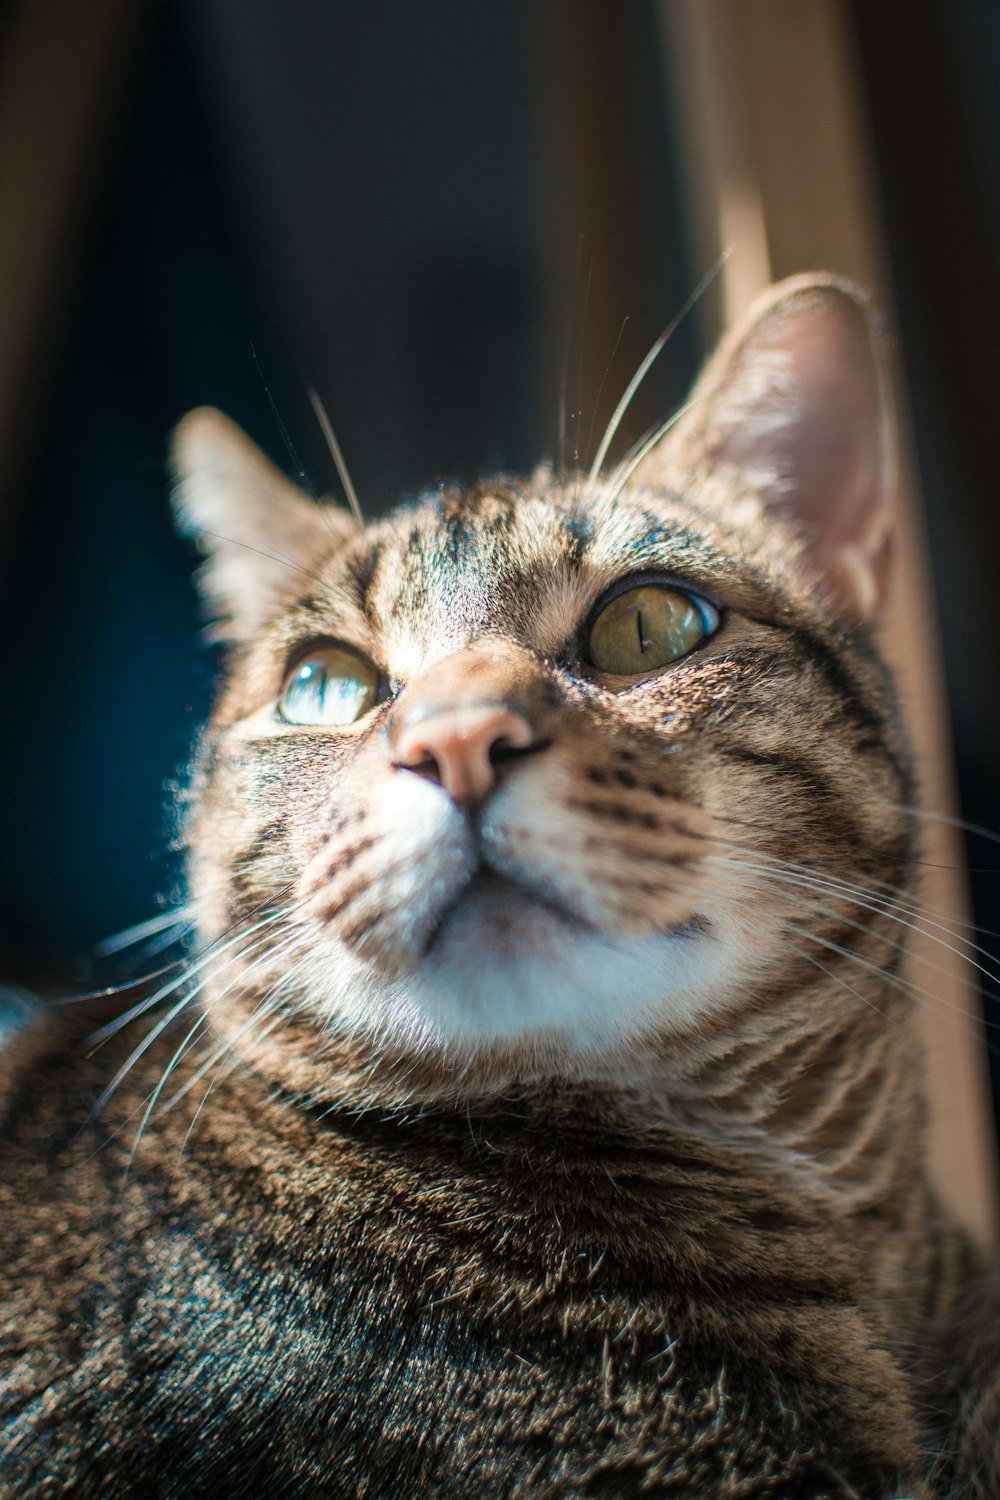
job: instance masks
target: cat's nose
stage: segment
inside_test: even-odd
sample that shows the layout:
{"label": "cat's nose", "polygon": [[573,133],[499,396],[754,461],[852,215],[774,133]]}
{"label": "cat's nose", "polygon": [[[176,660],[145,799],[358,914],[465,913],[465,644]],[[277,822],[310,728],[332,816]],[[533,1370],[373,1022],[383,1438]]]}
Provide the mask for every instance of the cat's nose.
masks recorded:
{"label": "cat's nose", "polygon": [[453,708],[446,711],[421,715],[414,720],[404,721],[395,739],[394,765],[437,780],[455,803],[461,806],[474,806],[483,802],[494,791],[500,765],[512,756],[541,746],[528,720],[504,704],[482,704]]}

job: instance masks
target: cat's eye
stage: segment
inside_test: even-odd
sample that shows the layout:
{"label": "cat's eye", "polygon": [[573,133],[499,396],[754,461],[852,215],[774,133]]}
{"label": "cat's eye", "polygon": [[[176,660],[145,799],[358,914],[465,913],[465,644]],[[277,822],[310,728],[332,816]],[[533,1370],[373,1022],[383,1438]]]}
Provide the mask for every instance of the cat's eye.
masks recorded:
{"label": "cat's eye", "polygon": [[279,716],[288,724],[319,726],[344,726],[355,722],[375,706],[379,695],[379,672],[372,663],[357,653],[336,645],[327,645],[314,649],[298,661],[286,676],[278,703]]}
{"label": "cat's eye", "polygon": [[634,676],[656,672],[689,653],[718,627],[718,613],[708,602],[667,585],[650,582],[620,591],[597,613],[591,624],[584,653],[590,664],[600,672],[623,676]]}

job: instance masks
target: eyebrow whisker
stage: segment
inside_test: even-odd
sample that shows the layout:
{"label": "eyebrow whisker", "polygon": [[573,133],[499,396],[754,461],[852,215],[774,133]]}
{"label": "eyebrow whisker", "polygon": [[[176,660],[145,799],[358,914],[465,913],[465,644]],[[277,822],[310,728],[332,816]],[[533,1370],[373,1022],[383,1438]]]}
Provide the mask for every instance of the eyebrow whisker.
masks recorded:
{"label": "eyebrow whisker", "polygon": [[309,384],[307,394],[335,465],[350,508],[360,527],[364,529],[365,521],[357,494],[339,444],[324,406],[315,388]]}

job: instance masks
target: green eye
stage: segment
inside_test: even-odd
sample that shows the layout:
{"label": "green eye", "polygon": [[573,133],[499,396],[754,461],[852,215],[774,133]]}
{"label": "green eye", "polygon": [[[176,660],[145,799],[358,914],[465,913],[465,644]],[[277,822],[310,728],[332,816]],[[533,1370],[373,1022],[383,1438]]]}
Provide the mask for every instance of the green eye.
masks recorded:
{"label": "green eye", "polygon": [[329,646],[316,649],[298,663],[286,677],[278,704],[279,716],[288,724],[339,726],[352,724],[375,706],[378,698],[379,673],[371,662],[342,647]]}
{"label": "green eye", "polygon": [[685,655],[716,629],[719,615],[711,605],[665,585],[645,584],[624,591],[613,598],[597,616],[591,627],[586,650],[586,658],[597,670],[614,675],[633,676],[654,672]]}

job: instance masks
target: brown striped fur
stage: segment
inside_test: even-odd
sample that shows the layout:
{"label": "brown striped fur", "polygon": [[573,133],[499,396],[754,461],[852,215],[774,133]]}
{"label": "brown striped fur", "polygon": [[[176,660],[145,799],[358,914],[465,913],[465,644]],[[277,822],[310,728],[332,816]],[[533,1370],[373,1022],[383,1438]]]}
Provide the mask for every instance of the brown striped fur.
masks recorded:
{"label": "brown striped fur", "polygon": [[[232,656],[194,776],[186,817],[198,945],[188,985],[127,1017],[68,1009],[19,1028],[0,1058],[6,1125],[0,1220],[2,1495],[571,1497],[977,1497],[1000,1495],[1000,1291],[977,1253],[939,1208],[926,1178],[921,1065],[902,962],[916,848],[910,754],[870,625],[885,593],[891,449],[878,331],[853,288],[816,276],[775,288],[717,354],[677,426],[609,476],[539,474],[435,492],[363,530],[338,509],[311,507],[217,414],[194,413],[180,432],[181,511],[208,556],[202,583]],[[719,609],[720,630],[665,671],[628,681],[603,678],[583,661],[587,620],[607,590],[646,575],[677,580]],[[289,727],[274,716],[283,678],[301,643],[334,637],[371,657],[386,683],[377,708],[345,729]],[[492,745],[490,796],[458,807],[434,770],[400,752],[407,726],[497,706],[531,730],[531,744]]]}

